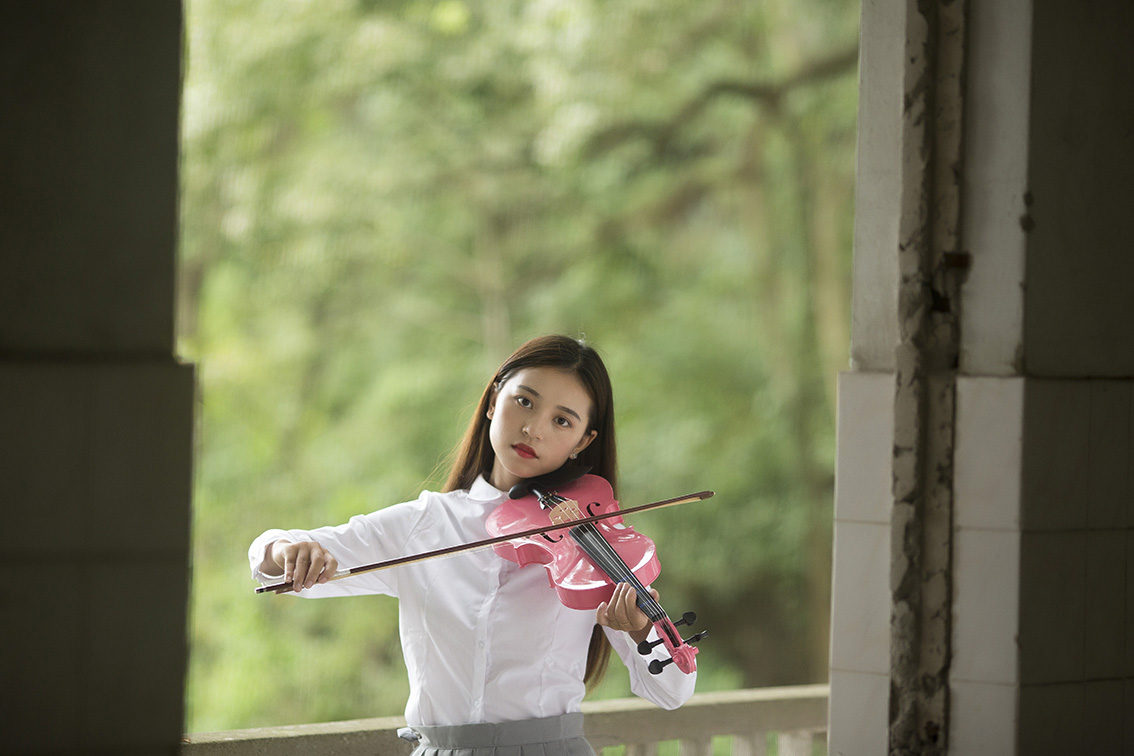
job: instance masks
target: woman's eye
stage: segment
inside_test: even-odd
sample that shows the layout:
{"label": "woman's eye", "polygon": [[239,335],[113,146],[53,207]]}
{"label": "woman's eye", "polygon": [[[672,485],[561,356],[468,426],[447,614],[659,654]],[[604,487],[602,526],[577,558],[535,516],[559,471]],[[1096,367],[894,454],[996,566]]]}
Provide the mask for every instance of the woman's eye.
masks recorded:
{"label": "woman's eye", "polygon": [[571,423],[569,419],[565,417],[559,417],[554,421],[562,427],[567,428],[571,428]]}
{"label": "woman's eye", "polygon": [[531,408],[532,404],[531,400],[527,397],[523,396],[518,396],[516,402],[522,407],[527,408]]}

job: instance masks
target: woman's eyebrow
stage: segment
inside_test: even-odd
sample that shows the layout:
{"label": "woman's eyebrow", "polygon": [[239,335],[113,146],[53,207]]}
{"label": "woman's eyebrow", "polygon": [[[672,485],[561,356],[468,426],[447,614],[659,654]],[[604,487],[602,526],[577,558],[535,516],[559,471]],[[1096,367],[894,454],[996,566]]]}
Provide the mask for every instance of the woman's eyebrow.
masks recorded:
{"label": "woman's eyebrow", "polygon": [[[582,421],[581,417],[577,412],[570,408],[562,405],[557,405],[557,408],[571,415],[581,422]],[[532,388],[523,384],[518,384],[517,387],[533,395],[537,399],[542,397],[540,393]]]}

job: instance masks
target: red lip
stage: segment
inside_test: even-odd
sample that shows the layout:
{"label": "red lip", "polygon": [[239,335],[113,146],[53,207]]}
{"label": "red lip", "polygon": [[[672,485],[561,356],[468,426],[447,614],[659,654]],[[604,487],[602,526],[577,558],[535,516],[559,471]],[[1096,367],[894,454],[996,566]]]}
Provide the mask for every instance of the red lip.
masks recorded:
{"label": "red lip", "polygon": [[515,444],[512,448],[522,457],[529,459],[537,458],[538,456],[532,448],[524,444]]}

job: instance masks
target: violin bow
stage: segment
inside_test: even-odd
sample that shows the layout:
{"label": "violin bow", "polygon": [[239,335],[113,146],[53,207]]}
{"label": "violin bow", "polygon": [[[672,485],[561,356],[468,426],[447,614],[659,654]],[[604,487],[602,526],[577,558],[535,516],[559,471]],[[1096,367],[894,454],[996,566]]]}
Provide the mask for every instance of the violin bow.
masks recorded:
{"label": "violin bow", "polygon": [[[369,564],[339,570],[328,580],[337,580],[356,575],[464,552],[486,548],[501,543],[574,527],[588,523],[649,510],[704,500],[714,496],[714,491],[701,491],[701,492],[585,517],[575,520],[541,527],[407,556],[399,557]],[[260,586],[255,589],[255,593],[285,593],[293,588],[293,583],[288,581],[274,584]]]}

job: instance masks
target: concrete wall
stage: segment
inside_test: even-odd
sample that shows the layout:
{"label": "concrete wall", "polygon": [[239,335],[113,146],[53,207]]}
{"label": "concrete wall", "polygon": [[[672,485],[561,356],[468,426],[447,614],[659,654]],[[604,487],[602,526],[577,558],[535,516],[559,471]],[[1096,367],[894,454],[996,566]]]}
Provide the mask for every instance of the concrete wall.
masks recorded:
{"label": "concrete wall", "polygon": [[195,373],[174,355],[174,283],[176,266],[178,135],[182,32],[180,3],[169,1],[36,2],[0,4],[0,321],[0,557],[6,576],[0,588],[0,748],[5,754],[55,753],[176,754],[182,733]]}
{"label": "concrete wall", "polygon": [[1134,253],[1134,239],[1129,224],[1134,188],[1134,66],[1131,36],[1134,31],[1134,4],[1104,0],[1065,3],[1058,0],[1035,0],[1032,21],[1031,90],[1027,154],[1028,191],[1019,223],[1028,230],[1024,335],[1026,373],[1035,376],[1129,378],[1134,375]]}
{"label": "concrete wall", "polygon": [[1051,1],[1015,2],[1004,4],[972,3],[964,230],[974,265],[964,304],[962,375],[958,382],[955,541],[956,555],[953,747],[958,752],[979,753],[993,736],[1019,753],[1134,752],[1134,558],[1134,499],[1131,486],[1134,428],[1134,258],[1130,236],[1122,221],[1134,196],[1134,53],[1126,41],[1134,30],[1134,5],[1095,1],[1069,6]]}
{"label": "concrete wall", "polygon": [[[972,257],[961,297],[961,348],[954,419],[952,621],[948,752],[954,754],[1134,753],[1134,513],[1134,256],[1126,219],[1134,192],[1134,4],[1097,1],[1068,4],[1050,0],[972,0],[968,3],[961,249]],[[840,376],[831,677],[830,753],[887,753],[890,656],[891,463],[894,416],[898,221],[902,191],[899,163],[905,5],[863,0],[852,370]]]}

